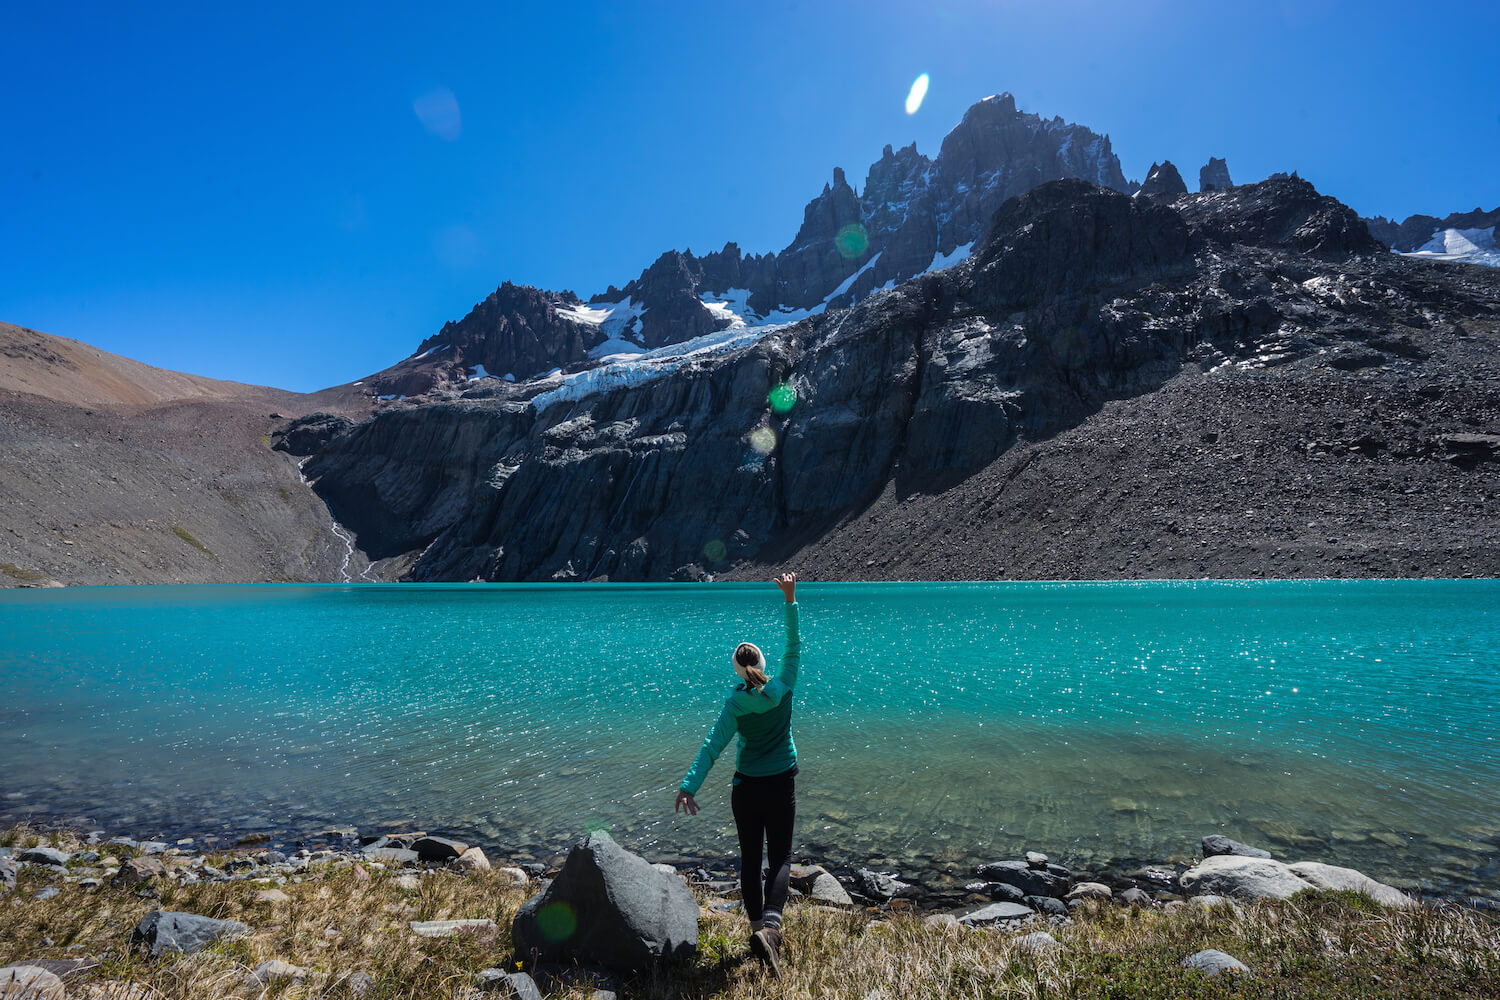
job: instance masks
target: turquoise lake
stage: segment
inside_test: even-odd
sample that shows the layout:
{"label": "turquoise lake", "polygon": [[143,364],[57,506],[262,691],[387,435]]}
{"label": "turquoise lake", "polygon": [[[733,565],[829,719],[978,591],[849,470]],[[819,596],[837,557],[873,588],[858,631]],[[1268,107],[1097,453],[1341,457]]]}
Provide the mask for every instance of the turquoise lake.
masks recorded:
{"label": "turquoise lake", "polygon": [[[1216,831],[1270,848],[1278,857],[1346,863],[1393,882],[1500,896],[1500,581],[1212,582],[799,585],[805,658],[793,725],[800,754],[798,851],[933,879],[963,880],[971,864],[1035,849],[1082,868],[1193,854],[1200,836]],[[0,591],[0,818],[63,821],[141,835],[234,835],[260,829],[294,836],[335,823],[373,830],[403,821],[497,848],[501,856],[551,857],[584,829],[600,826],[652,858],[725,858],[736,851],[727,793],[734,762],[726,753],[702,790],[698,818],[673,815],[673,793],[728,693],[730,649],[742,638],[759,643],[776,664],[783,644],[781,597],[772,585],[293,585]]]}

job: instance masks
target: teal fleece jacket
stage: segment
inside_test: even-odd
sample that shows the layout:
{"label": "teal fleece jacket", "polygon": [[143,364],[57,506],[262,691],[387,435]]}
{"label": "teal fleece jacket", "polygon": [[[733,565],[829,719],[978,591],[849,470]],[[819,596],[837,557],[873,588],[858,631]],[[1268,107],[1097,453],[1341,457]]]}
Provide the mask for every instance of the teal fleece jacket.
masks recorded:
{"label": "teal fleece jacket", "polygon": [[747,776],[768,776],[780,774],[796,766],[797,755],[791,732],[792,700],[800,669],[800,642],[797,603],[791,602],[785,605],[787,641],[780,671],[758,691],[752,691],[742,682],[734,688],[719,717],[680,785],[680,790],[695,796],[718,757],[737,731],[741,739],[735,770]]}

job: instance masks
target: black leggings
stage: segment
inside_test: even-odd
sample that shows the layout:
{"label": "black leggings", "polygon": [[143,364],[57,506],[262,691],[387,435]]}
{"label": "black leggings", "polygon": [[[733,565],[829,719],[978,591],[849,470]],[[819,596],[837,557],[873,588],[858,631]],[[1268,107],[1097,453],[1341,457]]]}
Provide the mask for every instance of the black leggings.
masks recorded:
{"label": "black leggings", "polygon": [[[752,777],[736,774],[737,783],[732,789],[731,802],[741,848],[741,891],[746,915],[751,920],[764,920],[767,925],[779,927],[788,894],[791,846],[795,813],[795,776],[798,770],[794,768],[781,774],[767,777]],[[764,878],[764,892],[761,885],[762,840],[767,846],[768,864]]]}

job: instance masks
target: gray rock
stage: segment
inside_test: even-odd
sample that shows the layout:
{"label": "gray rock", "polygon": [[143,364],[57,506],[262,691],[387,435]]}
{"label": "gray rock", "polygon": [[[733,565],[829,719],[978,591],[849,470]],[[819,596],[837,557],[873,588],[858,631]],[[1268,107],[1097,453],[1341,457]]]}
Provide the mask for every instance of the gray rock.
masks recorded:
{"label": "gray rock", "polygon": [[484,934],[491,932],[498,932],[498,926],[491,919],[459,919],[455,920],[421,921],[409,921],[410,930],[423,937],[446,937],[461,933]]}
{"label": "gray rock", "polygon": [[1202,838],[1201,848],[1204,858],[1228,855],[1261,858],[1271,858],[1270,852],[1250,846],[1221,835],[1207,835]]}
{"label": "gray rock", "polygon": [[0,998],[7,1000],[63,1000],[65,993],[62,981],[58,976],[44,968],[34,965],[23,964],[0,967]]}
{"label": "gray rock", "polygon": [[480,847],[470,847],[458,856],[455,863],[460,870],[467,872],[478,872],[491,870],[491,863]]}
{"label": "gray rock", "polygon": [[1188,895],[1213,894],[1245,900],[1264,898],[1287,898],[1309,886],[1285,865],[1274,860],[1230,855],[1218,855],[1206,859],[1180,876],[1180,885]]}
{"label": "gray rock", "polygon": [[126,858],[112,879],[113,884],[126,887],[148,881],[166,874],[166,866],[160,858],[150,857]]}
{"label": "gray rock", "polygon": [[1117,898],[1125,904],[1133,906],[1151,906],[1153,901],[1150,895],[1138,887],[1131,887],[1118,894]]}
{"label": "gray rock", "polygon": [[253,897],[256,902],[268,903],[272,904],[286,902],[290,902],[290,897],[281,889],[273,889],[258,890]]}
{"label": "gray rock", "polygon": [[19,862],[43,865],[61,866],[66,864],[71,857],[71,853],[49,847],[39,846],[22,850],[14,856]]}
{"label": "gray rock", "polygon": [[1036,915],[1033,909],[1022,904],[1007,902],[994,902],[959,916],[959,921],[968,927],[1029,919]]}
{"label": "gray rock", "polygon": [[1024,897],[1024,904],[1042,913],[1061,916],[1068,916],[1068,906],[1063,900],[1049,896],[1028,895]]}
{"label": "gray rock", "polygon": [[791,864],[789,880],[791,887],[808,894],[820,875],[826,874],[826,869],[819,865]]}
{"label": "gray rock", "polygon": [[370,847],[363,850],[362,854],[367,860],[379,861],[403,865],[417,863],[419,859],[418,853],[414,850],[392,847]]}
{"label": "gray rock", "polygon": [[861,868],[854,871],[853,882],[855,890],[867,898],[881,902],[887,901],[897,896],[904,890],[910,888],[907,884],[899,881],[888,875],[866,868]]}
{"label": "gray rock", "polygon": [[511,884],[518,888],[525,888],[531,881],[530,877],[526,871],[519,867],[511,866],[507,866],[499,869],[499,874],[503,877],[509,879]]}
{"label": "gray rock", "polygon": [[1044,931],[1036,931],[1021,936],[1016,939],[1015,946],[1019,950],[1037,953],[1044,953],[1061,947],[1060,943],[1048,933]]}
{"label": "gray rock", "polygon": [[1223,973],[1246,973],[1250,971],[1243,963],[1228,954],[1216,949],[1206,949],[1184,958],[1181,964],[1186,968],[1199,970],[1211,976]]}
{"label": "gray rock", "polygon": [[977,873],[981,878],[1017,887],[1024,895],[1064,897],[1072,888],[1071,876],[1057,874],[1049,868],[1045,870],[1033,869],[1024,861],[1003,861],[981,866]]}
{"label": "gray rock", "polygon": [[1109,886],[1102,883],[1089,881],[1077,883],[1072,890],[1068,893],[1066,898],[1070,901],[1077,899],[1109,899],[1114,895]]}
{"label": "gray rock", "polygon": [[304,981],[309,975],[308,970],[280,960],[271,960],[260,963],[246,978],[246,986],[263,988],[275,982],[286,980]]}
{"label": "gray rock", "polygon": [[39,901],[44,901],[54,898],[60,894],[60,889],[48,886],[37,891],[35,898]]}
{"label": "gray rock", "polygon": [[605,833],[595,833],[572,848],[561,871],[548,888],[522,905],[514,920],[512,936],[517,954],[537,960],[596,964],[621,971],[645,969],[661,961],[685,958],[695,953],[698,939],[698,903],[682,879],[657,872],[643,859],[621,848]]}
{"label": "gray rock", "polygon": [[446,838],[430,835],[419,838],[412,844],[412,848],[421,860],[443,862],[457,858],[470,848],[467,844]]}
{"label": "gray rock", "polygon": [[1226,907],[1237,910],[1238,905],[1232,900],[1222,896],[1210,894],[1191,897],[1187,902],[1192,906],[1207,909],[1219,907]]}
{"label": "gray rock", "polygon": [[524,972],[508,972],[502,969],[491,968],[480,971],[477,975],[480,988],[484,993],[517,1000],[543,1000],[543,995],[537,984],[530,975]]}
{"label": "gray rock", "polygon": [[138,848],[149,855],[161,854],[167,851],[171,845],[161,841],[143,841],[138,843]]}
{"label": "gray rock", "polygon": [[374,977],[362,971],[357,971],[349,975],[346,983],[349,993],[354,996],[362,996],[376,985]]}
{"label": "gray rock", "polygon": [[0,860],[0,885],[3,885],[6,891],[14,890],[16,886],[17,866],[8,859]]}
{"label": "gray rock", "polygon": [[1314,862],[1298,862],[1287,866],[1291,872],[1309,886],[1320,889],[1347,890],[1362,893],[1381,905],[1396,908],[1410,909],[1419,906],[1418,901],[1392,886],[1377,881],[1356,870]]}
{"label": "gray rock", "polygon": [[1046,869],[1048,864],[1048,857],[1044,854],[1037,852],[1026,852],[1025,859],[1029,867],[1033,869]]}
{"label": "gray rock", "polygon": [[168,951],[190,954],[196,953],[217,940],[236,937],[248,933],[251,927],[238,921],[214,919],[194,914],[159,910],[153,910],[145,915],[133,930],[130,941],[131,948],[145,950],[152,958]]}
{"label": "gray rock", "polygon": [[829,905],[843,907],[852,906],[853,902],[848,893],[836,877],[823,870],[812,882],[807,892],[808,897],[814,902],[824,905]]}

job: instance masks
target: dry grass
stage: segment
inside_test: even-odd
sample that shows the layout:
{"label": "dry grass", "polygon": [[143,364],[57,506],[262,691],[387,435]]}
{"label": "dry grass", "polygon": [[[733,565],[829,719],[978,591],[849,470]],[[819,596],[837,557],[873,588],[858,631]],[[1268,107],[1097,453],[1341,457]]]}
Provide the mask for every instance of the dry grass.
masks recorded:
{"label": "dry grass", "polygon": [[[1051,930],[1063,947],[1044,953],[1027,952],[1007,933],[942,929],[906,913],[843,912],[793,904],[788,913],[784,979],[771,981],[748,956],[743,919],[720,913],[701,919],[698,958],[624,983],[623,995],[650,998],[897,1000],[903,998],[1256,998],[1500,997],[1500,926],[1484,915],[1455,908],[1388,911],[1353,893],[1308,893],[1284,902],[1168,912],[1089,903],[1070,927]],[[158,879],[159,900],[107,885],[92,891],[68,884],[53,900],[35,900],[34,891],[53,882],[50,874],[26,868],[0,922],[0,965],[33,959],[104,955],[102,963],[71,981],[68,994],[107,1000],[257,1000],[352,997],[354,973],[373,977],[366,999],[465,997],[478,969],[512,963],[509,925],[525,894],[496,873],[464,877],[442,870],[423,874],[418,890],[400,888],[392,872],[375,871],[364,881],[350,868],[313,868],[302,883],[280,885],[290,902],[256,903],[255,892],[270,886],[250,881],[182,886]],[[129,933],[141,916],[157,907],[245,921],[254,933],[193,955],[151,961],[128,952]],[[1179,967],[1183,956],[1210,946],[1233,954],[1254,971],[1248,978],[1208,977]],[[489,918],[499,926],[492,934],[429,939],[411,933],[409,920]],[[246,984],[251,969],[272,958],[311,970],[310,978],[262,987]],[[12,830],[0,840],[26,847],[39,839],[35,831]],[[591,991],[576,986],[559,996],[581,1000]],[[77,842],[48,835],[48,841],[75,850]]]}

